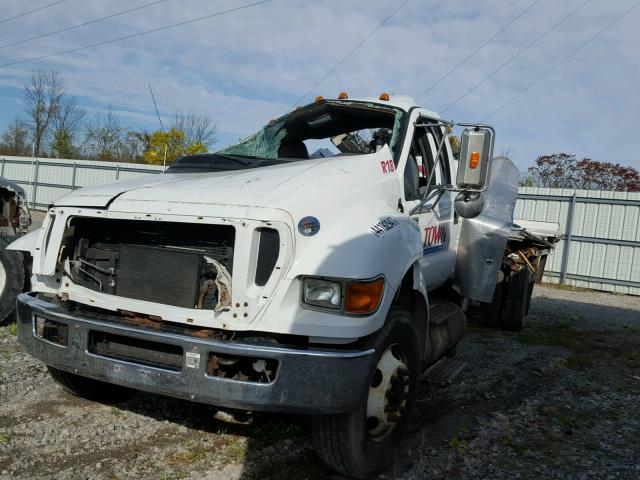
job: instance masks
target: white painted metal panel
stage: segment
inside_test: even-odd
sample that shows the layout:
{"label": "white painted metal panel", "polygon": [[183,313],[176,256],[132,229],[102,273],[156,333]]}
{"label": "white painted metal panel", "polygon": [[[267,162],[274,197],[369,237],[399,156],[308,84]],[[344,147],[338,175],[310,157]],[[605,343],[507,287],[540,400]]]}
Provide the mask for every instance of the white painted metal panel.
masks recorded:
{"label": "white painted metal panel", "polygon": [[[547,263],[547,281],[557,282],[562,272],[563,258],[566,263],[566,283],[578,286],[632,294],[640,294],[640,193],[614,192],[575,190],[577,200],[573,208],[573,219],[570,232],[568,224],[574,190],[529,187],[520,189],[521,196],[516,206],[516,218],[557,222],[565,235],[571,234],[572,239],[567,252],[567,240],[560,241]],[[601,199],[602,201],[588,201],[591,199]]]}
{"label": "white painted metal panel", "polygon": [[[521,197],[515,206],[514,218],[558,223],[563,234],[573,236],[570,242],[563,240],[559,242],[547,261],[547,281],[557,283],[566,262],[566,283],[587,288],[593,288],[640,295],[640,193],[614,192],[528,187],[521,187],[519,192]],[[25,189],[30,205],[35,202],[35,208],[44,208],[58,198],[76,188],[138,177],[145,174],[162,172],[162,166],[66,159],[39,159],[6,156],[0,158],[0,175],[18,182]],[[569,220],[574,192],[577,198],[573,211],[573,219],[570,232]],[[589,204],[583,199],[602,199]]]}

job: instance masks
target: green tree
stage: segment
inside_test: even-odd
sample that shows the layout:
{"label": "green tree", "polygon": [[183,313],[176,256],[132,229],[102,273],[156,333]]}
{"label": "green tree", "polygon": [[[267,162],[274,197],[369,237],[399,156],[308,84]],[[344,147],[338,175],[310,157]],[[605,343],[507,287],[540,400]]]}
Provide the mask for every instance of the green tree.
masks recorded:
{"label": "green tree", "polygon": [[150,164],[161,165],[164,163],[165,147],[166,149],[166,164],[170,165],[178,158],[185,155],[189,155],[208,152],[206,146],[201,142],[197,142],[189,144],[186,139],[185,132],[172,127],[168,132],[156,131],[151,134],[149,138],[149,146],[143,155],[144,161]]}
{"label": "green tree", "polygon": [[454,158],[458,159],[459,158],[460,146],[460,142],[458,137],[454,135],[449,135],[449,139],[452,151]]}
{"label": "green tree", "polygon": [[71,134],[67,129],[60,129],[55,131],[51,145],[51,152],[54,157],[58,158],[69,159],[74,158],[76,151]]}
{"label": "green tree", "polygon": [[78,154],[78,142],[85,118],[85,114],[83,110],[79,108],[74,98],[65,95],[61,98],[59,107],[52,119],[50,127],[49,140],[49,148],[51,152],[51,156],[58,158],[75,158]]}

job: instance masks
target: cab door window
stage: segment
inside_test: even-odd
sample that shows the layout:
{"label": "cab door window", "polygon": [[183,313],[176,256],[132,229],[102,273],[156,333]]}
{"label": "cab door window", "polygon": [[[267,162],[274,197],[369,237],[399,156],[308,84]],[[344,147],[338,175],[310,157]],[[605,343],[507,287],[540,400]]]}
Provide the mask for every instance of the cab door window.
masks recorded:
{"label": "cab door window", "polygon": [[[446,162],[442,158],[436,168],[437,139],[436,141],[437,130],[442,130],[431,127],[416,127],[412,140],[404,173],[405,201],[418,200],[422,198],[426,195],[428,188],[427,183],[435,167],[437,172],[431,177],[431,186],[447,183],[447,178],[444,166]],[[418,123],[428,123],[430,119],[418,119]],[[443,146],[443,154],[447,150]]]}

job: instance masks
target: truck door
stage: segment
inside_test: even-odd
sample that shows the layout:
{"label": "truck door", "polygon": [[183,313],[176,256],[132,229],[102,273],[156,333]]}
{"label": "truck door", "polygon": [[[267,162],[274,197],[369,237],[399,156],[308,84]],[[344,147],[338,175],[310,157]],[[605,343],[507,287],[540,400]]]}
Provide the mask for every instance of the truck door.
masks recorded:
{"label": "truck door", "polygon": [[[455,265],[455,247],[457,236],[457,227],[454,223],[453,192],[444,192],[439,200],[429,202],[422,211],[412,216],[420,227],[422,237],[423,255],[420,261],[428,289],[434,289],[441,285],[452,275]],[[414,127],[410,146],[406,151],[406,161],[403,172],[405,203],[407,213],[420,202],[430,188],[452,184],[451,152],[448,140],[442,148],[440,162],[435,162],[439,143],[446,133],[443,127],[430,127]],[[434,123],[433,119],[417,115],[415,123]],[[435,169],[430,185],[426,185],[431,173]]]}

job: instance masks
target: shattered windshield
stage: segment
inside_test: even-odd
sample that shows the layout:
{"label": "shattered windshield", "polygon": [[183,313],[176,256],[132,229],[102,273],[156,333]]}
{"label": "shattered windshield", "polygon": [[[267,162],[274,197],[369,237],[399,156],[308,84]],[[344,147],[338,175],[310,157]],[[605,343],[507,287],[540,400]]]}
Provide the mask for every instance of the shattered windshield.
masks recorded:
{"label": "shattered windshield", "polygon": [[296,110],[268,124],[255,134],[244,139],[237,143],[212,154],[193,155],[180,158],[168,169],[166,173],[179,173],[203,171],[220,171],[246,169],[310,159],[345,155],[373,153],[387,145],[394,153],[404,115],[402,110],[393,107],[363,102],[321,101]]}
{"label": "shattered windshield", "polygon": [[323,101],[295,111],[266,125],[260,131],[236,144],[217,152],[221,154],[275,159],[280,158],[312,158],[330,156],[338,154],[361,154],[372,153],[387,143],[393,152],[397,140],[402,118],[402,110],[370,103],[344,102],[331,102]]}

